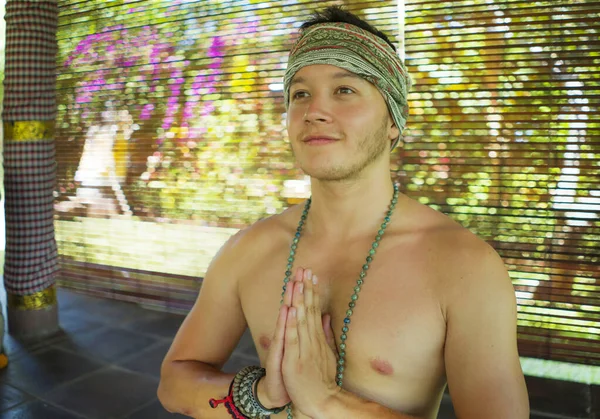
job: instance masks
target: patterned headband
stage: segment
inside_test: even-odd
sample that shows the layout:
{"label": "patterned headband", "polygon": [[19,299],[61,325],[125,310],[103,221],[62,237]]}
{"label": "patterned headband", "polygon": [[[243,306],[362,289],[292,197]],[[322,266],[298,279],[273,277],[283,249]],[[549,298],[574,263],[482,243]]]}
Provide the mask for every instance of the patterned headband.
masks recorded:
{"label": "patterned headband", "polygon": [[[303,67],[318,64],[327,64],[336,66],[356,74],[368,81],[377,87],[383,96],[394,121],[401,134],[405,126],[408,115],[408,107],[407,98],[410,87],[410,79],[405,66],[389,44],[379,37],[354,25],[343,23],[325,23],[312,26],[303,31],[299,39],[290,52],[287,69],[284,78],[284,93],[286,110],[289,106],[290,83],[295,74]],[[392,143],[392,149],[397,143],[399,138]]]}

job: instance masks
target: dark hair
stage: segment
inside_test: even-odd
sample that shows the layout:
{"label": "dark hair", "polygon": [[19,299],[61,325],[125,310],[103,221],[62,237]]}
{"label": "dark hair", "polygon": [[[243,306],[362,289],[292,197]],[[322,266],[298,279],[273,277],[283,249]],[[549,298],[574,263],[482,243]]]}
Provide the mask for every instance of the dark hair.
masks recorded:
{"label": "dark hair", "polygon": [[396,48],[385,34],[357,16],[352,13],[345,10],[340,6],[331,6],[321,11],[315,12],[312,18],[301,25],[301,30],[303,31],[308,28],[315,25],[325,23],[336,23],[338,22],[351,24],[369,32],[379,37],[388,43],[396,53]]}

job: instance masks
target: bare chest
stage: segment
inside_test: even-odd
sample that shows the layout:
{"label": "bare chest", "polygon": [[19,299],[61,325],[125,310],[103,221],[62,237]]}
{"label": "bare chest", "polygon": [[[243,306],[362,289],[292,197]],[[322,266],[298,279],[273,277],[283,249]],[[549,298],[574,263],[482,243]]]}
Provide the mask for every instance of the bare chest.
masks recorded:
{"label": "bare chest", "polygon": [[[368,271],[354,306],[346,344],[345,388],[358,394],[396,409],[426,415],[445,385],[443,357],[445,324],[438,300],[435,279],[424,261],[407,251],[398,253],[397,248],[389,247],[378,252]],[[322,314],[329,313],[332,318],[332,325],[338,347],[344,319],[366,255],[364,247],[351,245],[342,252],[328,252],[318,249],[299,251],[293,267],[311,268],[320,280]],[[264,364],[273,334],[280,303],[288,249],[283,248],[265,260],[258,258],[259,263],[248,271],[248,275],[241,283],[240,293],[242,306],[260,358]]]}

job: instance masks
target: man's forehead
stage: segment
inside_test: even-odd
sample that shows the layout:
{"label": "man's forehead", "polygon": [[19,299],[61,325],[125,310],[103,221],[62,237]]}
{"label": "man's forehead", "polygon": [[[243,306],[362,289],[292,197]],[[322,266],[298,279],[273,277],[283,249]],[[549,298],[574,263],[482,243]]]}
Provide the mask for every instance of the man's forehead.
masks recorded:
{"label": "man's forehead", "polygon": [[356,74],[338,67],[330,66],[334,68],[334,71],[314,71],[309,74],[305,71],[301,71],[312,66],[306,66],[295,74],[290,83],[290,86],[296,84],[301,83],[305,83],[319,79],[330,79],[332,80],[348,78],[354,79],[365,80]]}

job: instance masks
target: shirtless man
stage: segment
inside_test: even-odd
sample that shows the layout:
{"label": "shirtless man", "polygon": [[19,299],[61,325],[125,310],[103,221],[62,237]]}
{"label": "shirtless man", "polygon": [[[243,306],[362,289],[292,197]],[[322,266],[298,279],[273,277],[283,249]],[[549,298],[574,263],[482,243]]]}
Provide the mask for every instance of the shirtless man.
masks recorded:
{"label": "shirtless man", "polygon": [[[267,374],[258,380],[255,396],[266,409],[290,404],[294,418],[337,418],[435,419],[447,383],[459,419],[524,419],[529,417],[528,398],[516,348],[516,297],[502,260],[490,246],[446,216],[397,192],[390,176],[390,152],[406,123],[408,76],[386,37],[353,15],[331,7],[308,24],[290,56],[284,84],[288,105],[287,126],[291,146],[300,167],[311,177],[311,205],[292,206],[280,214],[258,222],[234,235],[214,258],[206,274],[198,299],[178,332],[162,366],[159,399],[167,410],[198,418],[231,418],[231,414],[222,406],[212,409],[208,401],[226,396],[234,375],[219,372],[248,326]],[[281,305],[283,278],[289,279]],[[284,411],[271,417],[285,418],[290,416]],[[296,235],[303,214],[307,215]]]}

